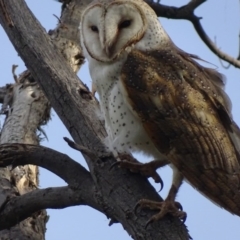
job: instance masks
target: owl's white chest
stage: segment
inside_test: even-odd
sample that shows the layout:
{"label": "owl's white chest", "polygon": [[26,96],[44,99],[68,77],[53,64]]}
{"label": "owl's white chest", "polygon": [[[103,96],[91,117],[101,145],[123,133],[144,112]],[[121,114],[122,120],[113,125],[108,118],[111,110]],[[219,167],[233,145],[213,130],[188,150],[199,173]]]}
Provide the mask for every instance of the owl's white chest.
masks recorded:
{"label": "owl's white chest", "polygon": [[159,158],[159,153],[145,131],[139,118],[132,108],[128,101],[128,97],[125,91],[120,78],[120,72],[122,68],[122,63],[114,63],[110,65],[100,63],[94,60],[94,62],[90,63],[90,73],[94,83],[96,86],[100,99],[101,112],[105,120],[105,125],[108,135],[106,142],[107,147],[112,151],[116,151],[121,153],[134,152],[138,152],[140,151],[155,158]]}

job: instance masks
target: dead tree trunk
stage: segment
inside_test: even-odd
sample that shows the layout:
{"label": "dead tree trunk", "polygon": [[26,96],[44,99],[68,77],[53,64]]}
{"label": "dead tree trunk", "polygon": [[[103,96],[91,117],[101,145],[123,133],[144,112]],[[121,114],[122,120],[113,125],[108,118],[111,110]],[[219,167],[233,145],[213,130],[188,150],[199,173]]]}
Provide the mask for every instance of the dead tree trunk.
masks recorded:
{"label": "dead tree trunk", "polygon": [[[1,133],[0,142],[1,144],[12,143],[21,143],[38,145],[40,139],[38,135],[38,129],[49,120],[50,107],[48,101],[41,90],[28,71],[26,71],[18,78],[15,76],[16,83],[5,86],[5,94],[2,95],[2,99],[3,103],[1,113],[7,115]],[[25,194],[38,188],[39,183],[38,174],[38,166],[30,165],[23,166],[18,166],[11,170],[11,166],[0,169],[0,205],[2,206],[8,202],[11,197]],[[0,231],[0,239],[45,239],[45,236],[47,217],[46,211],[38,211],[30,216],[26,219],[13,227]]]}

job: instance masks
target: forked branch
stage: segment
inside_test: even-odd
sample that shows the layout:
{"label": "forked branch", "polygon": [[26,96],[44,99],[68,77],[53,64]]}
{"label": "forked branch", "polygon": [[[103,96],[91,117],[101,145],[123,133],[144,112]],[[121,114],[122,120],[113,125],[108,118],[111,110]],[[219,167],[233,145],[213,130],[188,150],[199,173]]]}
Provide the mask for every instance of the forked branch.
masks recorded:
{"label": "forked branch", "polygon": [[203,28],[203,27],[200,21],[202,17],[197,17],[194,13],[195,9],[201,5],[203,3],[207,1],[205,0],[193,0],[191,1],[187,4],[179,8],[171,6],[168,6],[154,2],[150,0],[145,1],[152,7],[158,16],[173,19],[181,19],[190,21],[193,25],[195,29],[199,36],[202,40],[214,54],[215,54],[221,59],[225,61],[238,68],[240,68],[240,61],[239,57],[235,58],[220,50],[216,45],[209,37]]}
{"label": "forked branch", "polygon": [[66,181],[70,185],[67,187],[51,188],[40,190],[36,190],[20,196],[9,199],[0,210],[0,230],[11,227],[23,220],[32,214],[43,209],[50,208],[63,208],[78,205],[87,205],[104,213],[101,207],[95,199],[96,191],[94,183],[89,172],[79,164],[66,155],[48,148],[36,145],[19,144],[4,144],[0,145],[0,152],[1,158],[0,163],[0,167],[5,167],[9,165],[16,167],[20,165],[31,164],[40,166],[54,173]]}

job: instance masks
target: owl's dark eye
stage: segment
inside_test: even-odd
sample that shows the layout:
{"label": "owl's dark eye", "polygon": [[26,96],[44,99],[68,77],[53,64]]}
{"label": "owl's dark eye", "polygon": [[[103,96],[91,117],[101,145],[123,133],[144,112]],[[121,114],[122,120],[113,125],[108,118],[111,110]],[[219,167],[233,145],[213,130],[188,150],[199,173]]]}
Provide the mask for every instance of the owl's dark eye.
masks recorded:
{"label": "owl's dark eye", "polygon": [[131,24],[131,20],[126,20],[122,22],[119,24],[119,29],[126,28],[130,26]]}
{"label": "owl's dark eye", "polygon": [[93,26],[90,27],[93,32],[98,32],[98,28],[97,27],[93,25]]}

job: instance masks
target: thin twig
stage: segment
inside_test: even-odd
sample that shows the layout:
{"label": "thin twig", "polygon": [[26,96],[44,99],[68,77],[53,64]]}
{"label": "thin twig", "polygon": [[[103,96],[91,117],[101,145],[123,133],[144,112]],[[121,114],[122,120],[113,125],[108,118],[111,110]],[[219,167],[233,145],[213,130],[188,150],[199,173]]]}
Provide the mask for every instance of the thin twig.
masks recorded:
{"label": "thin twig", "polygon": [[81,152],[81,153],[86,155],[90,158],[93,159],[102,158],[111,157],[112,155],[112,153],[110,152],[101,152],[97,153],[97,154],[93,152],[87,148],[78,144],[77,144],[68,138],[66,137],[62,138],[67,142],[70,147],[76,150]]}
{"label": "thin twig", "polygon": [[57,15],[53,14],[54,17],[57,18],[57,19],[60,25],[61,21],[61,20]]}
{"label": "thin twig", "polygon": [[[219,61],[222,67],[226,69],[230,68],[231,64],[230,63],[226,66],[225,67],[223,62],[219,57]],[[215,35],[214,40],[216,47],[217,45],[217,39]]]}
{"label": "thin twig", "polygon": [[18,78],[16,74],[15,75],[15,71],[18,66],[19,65],[12,65],[12,71],[13,77],[16,83],[18,83]]}
{"label": "thin twig", "polygon": [[91,151],[87,148],[83,146],[77,144],[68,138],[66,137],[62,138],[67,142],[70,147],[81,152],[82,154],[86,154],[88,157],[93,158],[97,158],[97,155]]}

